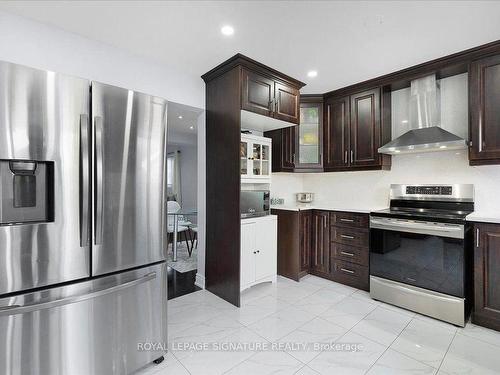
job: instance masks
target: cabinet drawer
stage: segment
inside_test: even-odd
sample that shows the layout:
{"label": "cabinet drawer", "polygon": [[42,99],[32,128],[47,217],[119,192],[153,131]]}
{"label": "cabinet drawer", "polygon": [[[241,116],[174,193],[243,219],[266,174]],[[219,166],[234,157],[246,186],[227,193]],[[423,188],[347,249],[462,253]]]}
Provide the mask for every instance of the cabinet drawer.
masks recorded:
{"label": "cabinet drawer", "polygon": [[369,241],[369,234],[368,230],[351,228],[337,227],[333,226],[335,227],[331,227],[330,234],[331,232],[331,241],[343,244],[354,246],[364,247],[368,247]]}
{"label": "cabinet drawer", "polygon": [[350,262],[364,266],[369,266],[369,252],[368,248],[358,247],[332,242],[330,245],[331,253],[331,257],[341,260],[345,261]]}
{"label": "cabinet drawer", "polygon": [[369,215],[365,214],[361,214],[346,212],[332,212],[330,215],[330,221],[331,225],[338,226],[346,227],[363,228],[369,228]]}
{"label": "cabinet drawer", "polygon": [[357,288],[369,291],[369,276],[368,267],[363,266],[348,262],[336,259],[331,259],[331,271],[332,279],[337,282]]}

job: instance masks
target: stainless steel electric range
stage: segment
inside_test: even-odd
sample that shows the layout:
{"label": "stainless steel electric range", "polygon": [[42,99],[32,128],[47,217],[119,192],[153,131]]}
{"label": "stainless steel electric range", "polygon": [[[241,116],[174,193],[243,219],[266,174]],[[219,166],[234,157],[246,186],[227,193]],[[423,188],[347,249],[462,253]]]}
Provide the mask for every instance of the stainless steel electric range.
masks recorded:
{"label": "stainless steel electric range", "polygon": [[466,216],[474,211],[474,186],[470,184],[440,185],[407,185],[393,184],[390,190],[390,208],[370,213],[370,294],[372,298],[395,305],[457,325],[464,326],[470,310],[472,281],[472,246],[467,246],[472,239],[471,228],[467,225]]}

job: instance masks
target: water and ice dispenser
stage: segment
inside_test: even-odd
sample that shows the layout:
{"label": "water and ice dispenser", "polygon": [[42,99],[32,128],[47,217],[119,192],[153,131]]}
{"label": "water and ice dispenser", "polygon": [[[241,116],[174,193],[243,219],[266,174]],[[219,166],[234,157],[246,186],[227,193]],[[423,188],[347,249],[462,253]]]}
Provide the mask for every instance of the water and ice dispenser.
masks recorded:
{"label": "water and ice dispenser", "polygon": [[11,225],[35,222],[48,222],[53,221],[53,163],[44,161],[0,160],[0,225]]}

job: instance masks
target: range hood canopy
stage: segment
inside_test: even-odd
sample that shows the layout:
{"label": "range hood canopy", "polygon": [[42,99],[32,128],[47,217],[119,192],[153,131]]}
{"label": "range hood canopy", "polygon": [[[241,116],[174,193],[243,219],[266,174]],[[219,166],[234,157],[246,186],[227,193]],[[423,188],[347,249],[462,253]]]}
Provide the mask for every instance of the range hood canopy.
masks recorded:
{"label": "range hood canopy", "polygon": [[433,75],[411,81],[410,110],[410,130],[377,150],[380,153],[388,154],[411,153],[453,150],[467,148],[467,142],[462,138],[445,130],[440,127],[440,88],[435,76]]}

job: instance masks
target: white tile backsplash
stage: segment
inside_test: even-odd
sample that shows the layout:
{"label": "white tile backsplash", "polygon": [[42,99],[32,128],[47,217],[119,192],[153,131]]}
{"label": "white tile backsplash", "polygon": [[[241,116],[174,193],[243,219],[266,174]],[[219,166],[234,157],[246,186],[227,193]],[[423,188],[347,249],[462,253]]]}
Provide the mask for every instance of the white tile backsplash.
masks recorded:
{"label": "white tile backsplash", "polygon": [[271,188],[273,197],[285,197],[285,204],[294,203],[294,193],[306,191],[315,193],[314,205],[344,206],[353,204],[357,207],[382,207],[388,205],[389,187],[391,183],[426,183],[430,184],[463,183],[471,183],[475,185],[475,193],[476,211],[485,214],[494,214],[500,212],[500,195],[498,191],[500,184],[500,165],[472,167],[468,163],[467,150],[413,154],[393,156],[391,171],[338,172],[301,174],[273,174]]}

